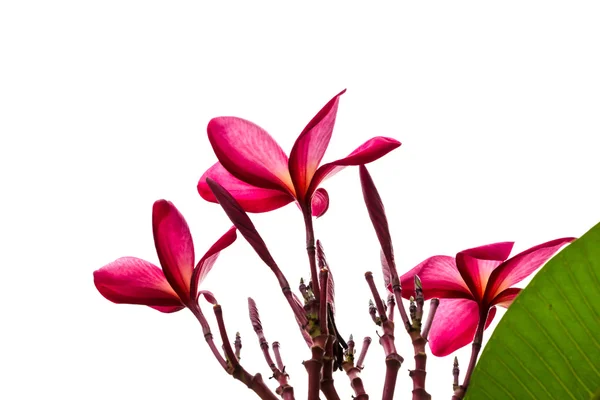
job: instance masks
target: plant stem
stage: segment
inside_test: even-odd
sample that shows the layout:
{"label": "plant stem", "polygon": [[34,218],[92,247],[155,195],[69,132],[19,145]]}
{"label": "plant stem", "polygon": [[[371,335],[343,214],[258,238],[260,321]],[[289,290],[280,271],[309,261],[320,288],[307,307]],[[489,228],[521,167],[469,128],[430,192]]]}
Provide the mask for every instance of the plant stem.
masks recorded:
{"label": "plant stem", "polygon": [[483,335],[489,309],[483,308],[486,311],[481,311],[480,313],[478,325],[474,336],[471,355],[468,367],[464,377],[463,383],[454,393],[452,400],[461,400],[464,396],[469,385],[471,376],[473,372],[477,361],[478,355],[481,349],[482,345]]}
{"label": "plant stem", "polygon": [[319,290],[319,286],[317,270],[315,240],[312,216],[310,201],[309,201],[308,205],[302,207],[302,211],[304,218],[306,234],[306,248],[309,260],[312,289],[318,304],[320,295]]}
{"label": "plant stem", "polygon": [[223,342],[223,347],[228,360],[230,364],[228,371],[234,378],[244,383],[249,388],[255,392],[262,400],[278,400],[277,396],[267,387],[260,373],[253,375],[249,373],[242,367],[237,358],[229,341],[223,318],[221,306],[217,304],[213,308],[217,321],[219,332]]}
{"label": "plant stem", "polygon": [[312,358],[303,362],[308,375],[308,391],[307,400],[319,400],[320,385],[321,377],[321,371],[323,364],[323,355],[324,355],[328,338],[328,335],[320,335],[312,339],[314,343],[311,349]]}

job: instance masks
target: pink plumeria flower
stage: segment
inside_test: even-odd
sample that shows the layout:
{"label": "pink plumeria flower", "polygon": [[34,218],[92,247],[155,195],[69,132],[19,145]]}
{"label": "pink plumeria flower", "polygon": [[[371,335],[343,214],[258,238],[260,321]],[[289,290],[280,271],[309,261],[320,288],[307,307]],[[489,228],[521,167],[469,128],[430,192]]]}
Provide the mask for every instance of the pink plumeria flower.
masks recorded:
{"label": "pink plumeria flower", "polygon": [[538,245],[508,259],[514,243],[510,242],[497,243],[461,251],[454,258],[447,256],[435,256],[427,259],[401,277],[402,295],[408,299],[414,292],[414,276],[418,275],[422,283],[425,299],[441,298],[429,335],[429,342],[432,353],[437,356],[445,356],[472,342],[481,316],[487,318],[485,328],[489,326],[496,313],[496,306],[508,307],[522,289],[511,287],[523,280],[544,264],[560,248],[576,238],[561,238]]}
{"label": "pink plumeria flower", "polygon": [[159,200],[154,203],[152,217],[154,240],[161,268],[147,261],[132,257],[120,258],[94,272],[94,282],[99,292],[107,299],[115,303],[146,305],[159,311],[167,313],[175,312],[187,307],[195,311],[198,306],[198,296],[203,295],[212,303],[217,303],[210,291],[198,291],[198,287],[212,268],[220,252],[234,242],[236,238],[235,227],[228,230],[208,251],[196,266],[192,237],[187,222],[171,201]]}
{"label": "pink plumeria flower", "polygon": [[321,216],[327,211],[329,200],[327,192],[319,186],[323,180],[333,175],[345,167],[371,163],[401,145],[395,139],[384,137],[374,137],[363,144],[346,157],[332,162],[320,165],[331,138],[337,112],[339,99],[344,90],[329,101],[306,126],[297,139],[291,151],[289,159],[282,149],[266,131],[253,123],[243,119],[234,117],[222,117],[211,119],[207,128],[209,140],[219,161],[204,173],[198,182],[198,191],[203,198],[212,202],[217,202],[206,182],[206,178],[210,178],[222,185],[240,204],[247,212],[264,212],[274,210],[296,200],[305,214],[310,209],[313,216]]}

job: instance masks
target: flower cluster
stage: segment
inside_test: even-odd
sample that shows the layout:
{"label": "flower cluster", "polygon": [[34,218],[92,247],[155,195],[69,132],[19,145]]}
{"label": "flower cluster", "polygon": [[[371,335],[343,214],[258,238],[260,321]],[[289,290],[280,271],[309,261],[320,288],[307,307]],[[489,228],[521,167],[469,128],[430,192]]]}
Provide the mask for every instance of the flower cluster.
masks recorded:
{"label": "flower cluster", "polygon": [[[119,258],[94,272],[94,282],[99,292],[111,302],[144,305],[165,313],[188,308],[200,322],[206,340],[215,357],[225,371],[244,383],[262,399],[277,398],[258,374],[251,375],[240,365],[241,338],[237,335],[232,346],[223,321],[223,312],[214,294],[199,287],[212,268],[220,252],[231,245],[239,232],[276,276],[284,296],[310,349],[310,358],[304,361],[308,376],[308,400],[318,399],[320,391],[328,399],[338,399],[332,373],[339,369],[347,374],[356,399],[369,399],[359,374],[371,339],[365,337],[360,355],[355,359],[355,343],[352,336],[346,341],[338,331],[335,322],[335,312],[342,308],[335,305],[333,276],[321,243],[314,238],[313,218],[323,216],[330,206],[328,192],[320,185],[345,167],[359,166],[363,197],[381,246],[383,272],[390,294],[386,304],[382,301],[370,272],[365,275],[374,300],[369,310],[373,320],[384,331],[379,340],[385,352],[386,372],[383,393],[384,400],[393,398],[397,373],[403,361],[395,346],[394,308],[398,310],[401,324],[411,338],[415,351],[415,367],[410,373],[413,380],[413,399],[430,399],[425,389],[426,344],[435,356],[444,356],[472,342],[473,354],[458,399],[464,394],[481,345],[483,332],[495,316],[497,306],[508,307],[521,290],[513,286],[531,274],[573,238],[562,238],[538,245],[509,259],[513,242],[497,243],[461,251],[455,257],[441,256],[430,257],[403,275],[397,273],[387,219],[380,196],[365,166],[401,146],[396,139],[380,136],[369,139],[344,158],[321,163],[332,136],[342,91],[331,99],[302,130],[288,156],[266,131],[250,121],[234,117],[213,118],[208,124],[208,137],[218,161],[202,174],[197,186],[200,196],[207,201],[220,204],[234,225],[212,245],[197,263],[191,234],[185,219],[170,201],[156,200],[152,210],[152,222],[155,245],[161,268],[147,261],[132,257]],[[310,279],[308,283],[301,281],[298,295],[294,292],[247,214],[275,210],[294,201],[303,214]],[[279,384],[275,393],[288,400],[295,397],[288,379],[277,342],[273,343],[272,353],[263,331],[256,303],[250,298],[248,302],[250,319],[271,372]],[[199,304],[201,295],[212,304],[223,345],[222,350],[215,345],[211,328]],[[432,300],[428,317],[424,318],[423,303]],[[409,299],[408,313],[402,300]]]}

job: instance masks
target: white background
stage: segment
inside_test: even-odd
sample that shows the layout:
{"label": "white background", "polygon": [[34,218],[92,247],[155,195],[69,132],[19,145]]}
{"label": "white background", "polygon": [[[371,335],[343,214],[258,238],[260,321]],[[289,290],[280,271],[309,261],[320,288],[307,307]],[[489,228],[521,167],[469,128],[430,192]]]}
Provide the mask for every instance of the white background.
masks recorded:
{"label": "white background", "polygon": [[[557,237],[582,234],[600,220],[598,143],[600,94],[600,7],[597,2],[459,2],[347,3],[304,2],[295,6],[261,2],[220,3],[139,1],[65,2],[5,1],[0,6],[0,269],[1,320],[0,325],[0,399],[207,399],[254,398],[242,384],[225,375],[206,347],[198,324],[187,310],[168,316],[142,306],[115,305],[102,298],[93,286],[92,271],[121,256],[132,255],[157,263],[151,231],[151,205],[159,197],[172,200],[191,225],[198,258],[230,225],[218,206],[204,202],[195,191],[198,178],[215,160],[204,130],[210,118],[224,114],[242,117],[262,125],[288,152],[301,129],[333,95],[348,87],[340,102],[337,124],[325,161],[341,158],[371,136],[384,135],[399,139],[404,145],[369,167],[386,205],[401,273],[434,254],[452,255],[463,249],[496,241],[515,240],[515,252]],[[243,337],[242,363],[250,372],[268,374],[246,314],[246,297],[252,295],[258,303],[268,340],[279,340],[298,399],[305,398],[305,373],[300,361],[309,355],[274,278],[241,238],[221,258],[204,285],[221,301],[231,336],[239,329]],[[317,236],[323,240],[336,282],[339,329],[346,335],[377,337],[367,311],[368,293],[362,273],[372,269],[381,283],[378,246],[362,200],[357,168],[349,168],[324,184],[331,197],[331,210],[316,224]],[[308,276],[301,215],[294,205],[253,219],[291,283]],[[452,358],[429,359],[428,390],[437,398],[450,398]],[[383,352],[375,339],[366,361],[365,384],[373,399],[380,396],[384,372]],[[413,366],[408,338],[401,331],[397,336],[404,358],[397,398],[410,398],[407,370]],[[346,376],[336,375],[342,398],[351,398]],[[469,348],[457,353],[466,370]]]}

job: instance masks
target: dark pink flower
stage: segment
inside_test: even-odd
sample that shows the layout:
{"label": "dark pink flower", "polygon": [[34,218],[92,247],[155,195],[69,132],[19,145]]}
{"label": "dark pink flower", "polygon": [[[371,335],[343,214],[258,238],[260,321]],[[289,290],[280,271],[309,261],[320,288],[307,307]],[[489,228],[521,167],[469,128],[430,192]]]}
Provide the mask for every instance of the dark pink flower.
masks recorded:
{"label": "dark pink flower", "polygon": [[213,266],[220,252],[236,240],[236,231],[233,227],[222,236],[208,251],[195,267],[195,256],[191,233],[185,219],[171,202],[164,200],[159,200],[154,203],[152,217],[154,240],[161,268],[147,261],[132,257],[122,257],[94,272],[94,282],[99,292],[107,299],[115,303],[136,304],[145,305],[166,313],[178,311],[186,307],[195,307],[198,295],[203,294],[209,302],[215,303],[214,295],[207,291],[198,291],[198,287]]}
{"label": "dark pink flower", "polygon": [[514,243],[510,242],[497,243],[461,251],[454,258],[447,256],[435,256],[427,259],[401,277],[401,281],[403,297],[409,298],[414,292],[414,276],[418,275],[422,283],[425,299],[440,298],[440,303],[429,334],[429,342],[432,353],[437,356],[444,356],[472,342],[481,315],[486,319],[486,329],[496,314],[496,306],[508,307],[522,289],[511,287],[521,281],[540,267],[560,248],[576,238],[561,238],[538,245],[508,259]]}
{"label": "dark pink flower", "polygon": [[310,206],[314,216],[320,216],[327,210],[329,202],[327,192],[319,186],[321,182],[345,167],[371,163],[401,145],[395,139],[384,137],[374,137],[360,146],[346,157],[332,162],[320,165],[331,138],[338,107],[339,97],[345,90],[334,97],[320,110],[299,135],[291,151],[289,159],[283,150],[267,132],[253,123],[243,119],[234,117],[222,117],[211,119],[207,128],[209,140],[219,161],[204,173],[198,182],[198,191],[203,198],[216,203],[216,199],[206,183],[206,178],[211,178],[225,188],[247,212],[265,212],[279,208],[295,200],[304,211]]}

